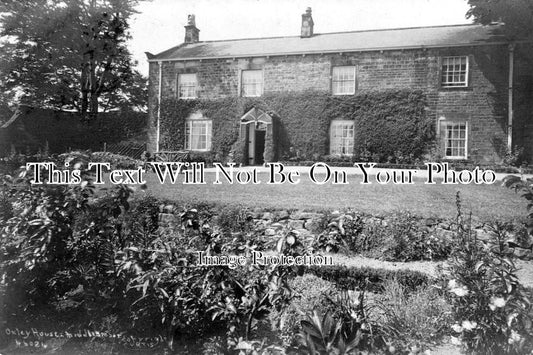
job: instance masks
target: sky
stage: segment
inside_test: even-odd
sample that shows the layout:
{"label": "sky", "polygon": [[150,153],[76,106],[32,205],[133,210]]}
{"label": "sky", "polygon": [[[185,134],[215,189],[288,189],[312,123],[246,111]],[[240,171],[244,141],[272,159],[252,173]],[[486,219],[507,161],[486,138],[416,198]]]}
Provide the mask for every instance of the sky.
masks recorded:
{"label": "sky", "polygon": [[188,13],[196,15],[196,25],[200,30],[200,41],[279,36],[295,36],[300,34],[301,18],[307,7],[311,7],[315,33],[324,33],[346,31],[472,23],[464,17],[468,8],[467,0],[286,0],[152,0],[147,2],[141,2],[137,9],[140,13],[133,17],[131,24],[131,39],[129,45],[135,59],[138,63],[137,69],[144,75],[148,75],[148,65],[144,52],[156,54],[183,42]]}

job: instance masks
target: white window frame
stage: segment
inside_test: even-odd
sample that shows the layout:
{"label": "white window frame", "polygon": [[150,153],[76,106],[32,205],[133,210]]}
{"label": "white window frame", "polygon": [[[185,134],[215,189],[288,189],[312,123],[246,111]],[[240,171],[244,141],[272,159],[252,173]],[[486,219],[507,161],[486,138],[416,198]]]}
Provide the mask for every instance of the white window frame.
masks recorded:
{"label": "white window frame", "polygon": [[[179,99],[194,99],[198,98],[198,81],[196,73],[180,73],[177,80],[178,82],[177,93]],[[183,95],[182,87],[185,88],[193,88],[193,95]],[[184,80],[185,77],[194,77],[194,81],[190,80]],[[189,90],[184,91],[188,94]]]}
{"label": "white window frame", "polygon": [[[331,90],[333,95],[354,95],[356,88],[356,66],[335,66],[332,68],[331,85]],[[345,79],[339,75],[339,71],[343,71],[344,69],[347,73],[351,71],[353,78],[349,78]],[[341,89],[343,84],[351,82],[352,87],[349,89],[344,88],[344,90]]]}
{"label": "white window frame", "polygon": [[[354,148],[354,120],[332,120],[330,126],[330,155],[345,156],[352,156]],[[339,132],[340,128],[340,135],[334,137],[334,134]],[[352,127],[345,127],[350,126]]]}
{"label": "white window frame", "polygon": [[[446,88],[468,87],[469,83],[469,56],[447,56],[441,58],[440,78],[441,82],[441,87]],[[462,63],[460,62],[464,59],[465,61],[465,69],[463,70],[461,69]],[[460,76],[464,75],[464,80],[460,80]],[[455,63],[459,60],[459,64]],[[451,80],[447,79],[451,76]]]}
{"label": "white window frame", "polygon": [[[468,133],[469,131],[468,122],[464,121],[441,121],[442,131],[444,143],[444,159],[468,159]],[[460,147],[454,147],[453,143],[454,141],[463,142],[464,155],[447,155],[448,149],[452,149],[452,154],[454,149],[460,149]],[[454,126],[464,126],[464,138],[459,137],[454,139],[453,132]],[[452,132],[452,137],[448,137],[448,133],[451,126]],[[460,133],[461,128],[457,128]]]}
{"label": "white window frame", "polygon": [[[242,97],[259,97],[263,94],[264,82],[264,75],[263,70],[259,69],[259,70],[254,69],[250,70],[241,70],[241,93]],[[261,75],[259,79],[255,78],[255,80],[251,80],[245,77],[248,73],[252,73]],[[255,85],[255,90],[251,90],[251,85]]]}
{"label": "white window frame", "polygon": [[[186,120],[185,125],[185,149],[193,151],[210,151],[212,142],[212,121],[213,120],[201,117],[199,118],[190,118]],[[197,146],[193,147],[193,142],[201,143],[199,137],[205,137],[204,144]],[[198,136],[199,138],[195,140],[194,137]],[[203,133],[202,128],[204,128]]]}

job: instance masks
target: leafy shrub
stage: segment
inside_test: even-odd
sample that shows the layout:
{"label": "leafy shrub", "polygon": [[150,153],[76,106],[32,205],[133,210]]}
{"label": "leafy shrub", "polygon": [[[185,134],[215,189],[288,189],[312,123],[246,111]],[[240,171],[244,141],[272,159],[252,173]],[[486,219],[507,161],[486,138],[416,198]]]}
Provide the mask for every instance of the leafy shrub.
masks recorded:
{"label": "leafy shrub", "polygon": [[[215,160],[212,152],[191,152],[189,159],[190,162],[199,162],[203,163],[207,166],[211,166],[213,162]],[[223,160],[219,159],[216,159],[217,162],[221,162]]]}
{"label": "leafy shrub", "polygon": [[[136,169],[143,166],[144,162],[141,160],[134,159],[129,157],[108,152],[95,152],[90,155],[90,160],[88,161],[95,162],[110,163],[110,169]],[[73,153],[68,153],[69,156]]]}
{"label": "leafy shrub", "polygon": [[39,153],[31,155],[29,154],[21,154],[14,151],[8,155],[4,157],[0,158],[0,174],[14,175],[20,168],[25,166],[29,162],[43,162],[48,161],[54,158],[47,153]]}
{"label": "leafy shrub", "polygon": [[122,227],[124,230],[124,234],[130,236],[133,243],[141,243],[149,239],[154,235],[155,235],[159,227],[159,214],[161,202],[151,195],[140,195],[142,196],[137,196],[131,201],[128,213],[122,216]]}
{"label": "leafy shrub", "polygon": [[512,151],[508,150],[507,151],[502,162],[506,165],[517,167],[519,167],[522,165],[526,166],[528,162],[527,159],[527,155],[524,150],[524,147],[522,147],[514,146]]}
{"label": "leafy shrub", "polygon": [[[262,319],[270,312],[279,312],[290,303],[292,295],[291,289],[288,283],[290,279],[300,272],[301,266],[285,266],[277,264],[263,266],[251,265],[247,268],[238,268],[228,276],[235,289],[235,293],[230,297],[225,297],[223,301],[219,301],[214,309],[213,317],[223,319],[228,322],[228,344],[234,348],[243,340],[248,341],[252,333]],[[278,254],[296,257],[302,255],[306,252],[304,247],[295,235],[289,232],[283,235],[277,240],[275,249]],[[237,339],[235,335],[238,328],[244,336]],[[224,289],[227,281],[223,279],[222,284]],[[254,249],[253,245],[248,249]]]}
{"label": "leafy shrub", "polygon": [[117,262],[119,266],[118,274],[123,274],[128,280],[128,291],[138,298],[133,308],[135,325],[150,326],[164,332],[169,348],[173,349],[173,341],[176,334],[187,334],[193,330],[202,333],[208,324],[207,311],[217,301],[215,295],[206,298],[206,292],[214,291],[209,287],[205,287],[205,282],[211,275],[210,271],[199,267],[191,267],[197,262],[195,250],[205,250],[210,235],[197,227],[198,223],[188,223],[188,219],[196,219],[196,214],[192,210],[189,214],[184,214],[182,221],[183,228],[176,228],[170,232],[153,235],[146,243],[136,243],[123,249],[117,253]]}
{"label": "leafy shrub", "polygon": [[385,242],[387,238],[387,229],[382,225],[381,221],[377,221],[365,224],[358,215],[354,220],[348,222],[345,226],[346,236],[346,240],[349,250],[371,257],[379,258],[383,256],[383,251],[385,248]]}
{"label": "leafy shrub", "polygon": [[335,308],[333,312],[327,310],[323,317],[320,310],[314,309],[312,313],[307,313],[307,318],[301,322],[300,342],[301,346],[300,349],[312,354],[350,354],[357,350],[365,352],[374,351],[383,346],[383,342],[381,337],[375,335],[367,315],[370,307],[367,306],[364,290],[358,294],[353,291],[344,291],[339,292],[334,302]]}
{"label": "leafy shrub", "polygon": [[[195,209],[183,210],[178,221],[165,228],[158,225],[160,202],[150,196],[132,199],[132,189],[122,186],[95,193],[93,174],[82,169],[82,183],[78,185],[29,185],[31,171],[25,172],[21,180],[7,181],[7,200],[14,212],[1,223],[0,274],[5,276],[6,297],[1,317],[17,327],[31,320],[33,327],[53,322],[73,330],[103,323],[109,315],[116,316],[114,330],[128,332],[134,330],[146,334],[163,333],[171,349],[176,335],[197,337],[212,332],[224,333],[225,350],[234,349],[242,340],[247,341],[254,335],[259,322],[264,322],[270,310],[280,311],[287,303],[291,294],[287,282],[300,268],[280,265],[250,265],[233,270],[227,267],[197,267],[197,250],[212,255],[228,254],[223,234],[215,232]],[[222,228],[230,235],[246,235],[252,226],[246,211],[235,208],[222,215]],[[282,235],[276,244],[278,253],[295,256],[306,251],[293,234]],[[87,166],[89,155],[80,153],[61,157],[83,167]],[[245,245],[233,251],[246,256],[255,245]],[[109,351],[105,346],[98,350]],[[172,213],[180,213],[176,207]]]}
{"label": "leafy shrub", "polygon": [[516,274],[517,269],[512,259],[508,257],[503,249],[504,234],[499,226],[495,226],[492,235],[492,245],[488,248],[482,245],[477,239],[471,228],[471,222],[463,220],[460,209],[460,202],[458,196],[458,239],[462,248],[456,248],[447,267],[448,277],[447,289],[455,323],[452,327],[455,333],[455,340],[461,342],[468,352],[479,354],[522,354],[531,352],[533,348],[533,314],[531,300],[532,295],[520,283]]}
{"label": "leafy shrub", "polygon": [[295,278],[289,282],[289,286],[293,292],[293,296],[289,305],[281,311],[271,313],[270,318],[274,329],[278,331],[281,337],[286,345],[295,345],[300,328],[300,322],[305,319],[305,314],[311,313],[316,308],[323,310],[334,310],[333,302],[338,292],[334,284],[311,274],[306,274]]}
{"label": "leafy shrub", "polygon": [[350,250],[368,256],[393,261],[438,260],[445,259],[451,251],[453,243],[442,236],[431,234],[427,228],[421,225],[419,218],[407,212],[391,214],[387,219],[374,221],[364,224],[358,215],[352,220],[345,221],[344,225],[346,242]]}
{"label": "leafy shrub", "polygon": [[0,224],[6,221],[13,216],[13,209],[12,204],[9,198],[8,189],[8,183],[12,178],[8,176],[1,179],[2,187],[0,187]]}
{"label": "leafy shrub", "polygon": [[451,312],[450,307],[433,286],[423,286],[409,293],[396,279],[390,279],[385,282],[383,292],[377,301],[380,316],[375,321],[379,324],[379,328],[389,345],[389,351],[393,353],[396,351],[416,353],[438,340],[446,331],[449,324]]}
{"label": "leafy shrub", "polygon": [[318,234],[313,243],[313,248],[327,252],[338,252],[342,248],[346,246],[344,239],[344,230],[342,226],[342,222],[339,220],[335,221],[331,221],[331,216],[329,213],[325,213],[314,225],[313,230]]}
{"label": "leafy shrub", "polygon": [[522,180],[520,177],[514,176],[506,176],[504,179],[504,183],[506,187],[513,189],[518,193],[518,192],[522,193],[522,197],[526,198],[527,204],[527,223],[528,233],[533,236],[533,178],[530,178]]}
{"label": "leafy shrub", "polygon": [[[128,188],[120,187],[110,190],[108,195],[94,198],[94,187],[90,182],[91,175],[82,171],[82,185],[29,185],[31,171],[23,170],[20,179],[13,180],[8,197],[12,202],[13,216],[2,224],[0,250],[2,257],[0,270],[6,277],[6,318],[16,323],[21,320],[32,318],[37,325],[41,320],[49,322],[49,317],[59,322],[75,319],[91,312],[94,321],[108,314],[112,308],[114,312],[120,312],[109,300],[122,295],[124,283],[107,276],[114,271],[113,249],[121,244],[119,216],[129,209],[128,200],[131,192]],[[78,322],[77,327],[85,326],[85,322]]]}
{"label": "leafy shrub", "polygon": [[358,348],[361,337],[357,330],[352,332],[347,335],[343,334],[342,329],[345,323],[340,319],[335,319],[328,311],[322,316],[319,310],[314,310],[312,315],[308,315],[307,319],[302,321],[302,326],[301,339],[302,348],[306,353],[314,355],[317,354],[336,354],[343,355],[352,353]]}
{"label": "leafy shrub", "polygon": [[227,205],[218,208],[215,220],[216,226],[225,234],[231,236],[232,233],[244,233],[251,232],[254,226],[252,217],[249,211],[243,206],[239,206]]}
{"label": "leafy shrub", "polygon": [[409,212],[394,214],[387,225],[389,236],[386,241],[386,248],[384,253],[385,259],[393,261],[433,260],[446,258],[449,254],[452,247],[452,243],[432,235],[426,230],[421,228],[418,222]]}

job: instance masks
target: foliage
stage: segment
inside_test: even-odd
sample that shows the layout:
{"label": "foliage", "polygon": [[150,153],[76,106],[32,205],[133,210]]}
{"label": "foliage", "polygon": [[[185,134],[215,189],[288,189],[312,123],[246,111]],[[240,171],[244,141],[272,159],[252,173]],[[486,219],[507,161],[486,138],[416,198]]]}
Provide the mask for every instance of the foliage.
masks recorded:
{"label": "foliage", "polygon": [[376,162],[386,162],[390,156],[395,161],[405,163],[419,159],[434,139],[432,122],[425,112],[426,98],[422,92],[410,90],[396,90],[361,93],[351,96],[333,96],[329,93],[309,90],[300,93],[290,92],[266,94],[258,98],[248,98],[232,97],[215,100],[189,100],[167,99],[161,103],[161,143],[164,149],[178,150],[183,149],[185,121],[191,113],[199,111],[206,117],[213,120],[213,137],[212,148],[215,158],[220,159],[227,156],[233,148],[234,160],[239,163],[247,163],[242,155],[246,155],[242,142],[238,145],[238,119],[254,106],[274,116],[272,139],[267,135],[264,157],[268,161],[282,157],[292,156],[294,159],[315,161],[329,152],[329,139],[327,134],[332,119],[355,120],[355,159],[362,159],[367,152],[367,158]]}
{"label": "foliage", "polygon": [[[8,196],[13,209],[13,216],[2,224],[2,241],[0,250],[2,257],[1,269],[6,278],[7,300],[5,314],[11,320],[29,319],[28,315],[32,313],[35,323],[45,319],[51,311],[61,321],[91,313],[94,317],[85,323],[96,321],[113,309],[115,313],[121,313],[121,308],[112,301],[122,297],[121,281],[102,276],[114,272],[113,248],[120,244],[120,215],[131,207],[128,201],[131,191],[123,186],[94,200],[94,187],[90,182],[92,176],[83,170],[81,185],[29,185],[30,173],[23,170],[20,178],[11,181]],[[80,322],[79,327],[86,325]]]}
{"label": "foliage", "polygon": [[317,224],[315,229],[319,233],[313,243],[313,247],[318,250],[321,250],[327,252],[332,252],[336,253],[342,248],[346,246],[346,242],[344,240],[344,235],[343,220],[333,220],[330,222],[332,216],[326,213]]}
{"label": "foliage", "polygon": [[293,92],[274,93],[266,94],[259,98],[248,99],[244,105],[245,111],[252,106],[256,106],[266,112],[274,111],[276,118],[275,123],[279,125],[274,128],[277,135],[276,140],[277,148],[275,156],[280,157],[290,150],[291,145],[297,152],[301,160],[317,160],[320,155],[324,154],[328,147],[328,137],[327,133],[329,129],[330,118],[324,115],[324,108],[327,107],[330,94],[318,91],[307,90],[299,93]]}
{"label": "foliage", "polygon": [[[245,214],[243,224],[235,223],[212,229],[196,209],[188,209],[179,214],[179,220],[164,227],[158,223],[159,210],[168,208],[149,195],[132,201],[130,188],[120,187],[95,194],[91,175],[84,169],[90,156],[82,154],[62,158],[71,161],[71,166],[82,167],[83,184],[77,185],[30,185],[28,175],[14,182],[8,180],[7,199],[14,213],[2,222],[0,250],[2,257],[1,274],[5,276],[7,292],[3,314],[10,323],[18,325],[31,320],[33,326],[53,320],[68,327],[74,325],[79,329],[100,324],[110,313],[116,316],[116,328],[148,334],[163,332],[171,349],[177,335],[195,335],[226,332],[224,349],[233,349],[244,342],[261,347],[253,337],[258,326],[272,310],[281,311],[291,297],[291,291],[287,283],[302,267],[277,265],[247,265],[239,268],[198,266],[198,250],[212,256],[237,254],[248,257],[251,250],[258,248],[253,243],[226,243],[227,236],[218,232],[224,229],[233,238],[236,234],[250,236]],[[276,241],[276,253],[297,256],[306,251],[295,235],[288,232]],[[238,244],[243,248],[232,248]]]}
{"label": "foliage", "polygon": [[254,226],[253,223],[253,219],[249,211],[245,208],[241,206],[235,206],[231,205],[217,208],[216,221],[217,227],[220,228],[221,232],[230,235],[237,232],[247,233],[252,231]]}
{"label": "foliage", "polygon": [[324,162],[331,166],[341,166],[352,167],[354,162],[355,161],[353,156],[351,155],[325,155],[320,158],[320,162]]}
{"label": "foliage", "polygon": [[188,100],[166,99],[161,102],[161,137],[160,144],[162,150],[183,150],[185,142],[185,124],[186,120],[192,113],[201,112],[203,116],[212,120],[212,159],[218,162],[222,162],[229,154],[232,146],[237,139],[238,133],[238,127],[235,125],[239,117],[239,108],[241,104],[238,98],[227,98],[215,100]]}
{"label": "foliage", "polygon": [[[226,321],[229,327],[228,336],[228,344],[232,347],[237,345],[239,341],[234,335],[240,330],[244,340],[248,341],[253,331],[257,326],[258,322],[266,316],[269,312],[274,310],[278,312],[288,304],[292,296],[292,291],[287,281],[299,272],[299,266],[284,266],[279,264],[263,265],[256,265],[252,264],[245,268],[236,269],[236,273],[241,278],[230,277],[236,287],[236,293],[229,297],[225,297],[223,301],[219,301],[213,309],[213,319],[221,319]],[[275,251],[279,254],[294,256],[303,255],[301,245],[293,233],[289,232],[277,240]],[[253,246],[247,250],[254,250]]]}
{"label": "foliage", "polygon": [[79,0],[66,2],[57,0],[51,1],[33,0],[21,2],[3,2],[0,8],[2,14],[2,36],[9,36],[10,40],[5,41],[0,55],[3,83],[2,89],[13,94],[22,91],[22,102],[41,107],[47,107],[77,109],[84,117],[87,113],[94,119],[100,107],[104,110],[132,105],[143,107],[146,103],[146,81],[133,68],[131,56],[126,46],[126,41],[129,37],[128,24],[138,0],[93,1]]}
{"label": "foliage", "polygon": [[361,337],[361,333],[354,332],[348,335],[349,337],[344,336],[341,331],[343,326],[342,321],[336,319],[327,311],[323,316],[319,311],[315,310],[306,320],[302,321],[302,333],[301,337],[303,338],[302,345],[306,352],[313,355],[318,354],[337,354],[342,355],[351,353],[358,348]]}
{"label": "foliage", "polygon": [[128,280],[128,289],[135,295],[140,295],[133,306],[135,323],[152,320],[156,323],[151,326],[164,330],[169,348],[172,349],[174,338],[177,333],[186,333],[193,329],[198,332],[205,331],[204,326],[209,324],[207,311],[216,299],[207,298],[207,293],[214,290],[205,287],[205,283],[211,276],[209,271],[204,268],[195,267],[197,260],[196,250],[205,250],[210,234],[197,225],[197,211],[191,210],[181,214],[181,224],[171,232],[152,234],[149,239],[129,245],[117,253],[117,260],[119,267],[119,275],[124,273]]}
{"label": "foliage", "polygon": [[[263,160],[265,163],[278,161],[277,160],[277,156],[275,148],[275,144],[274,142],[275,136],[279,135],[278,131],[277,133],[273,128],[271,130],[267,129],[266,131],[265,138],[265,143],[263,155]],[[273,125],[275,125],[274,122]]]}
{"label": "foliage", "polygon": [[507,150],[503,163],[510,166],[519,167],[523,165],[527,165],[527,155],[526,155],[523,147],[521,147],[515,146],[512,151]]}
{"label": "foliage", "polygon": [[354,218],[346,220],[343,225],[345,232],[345,238],[348,249],[353,252],[365,254],[370,251],[377,251],[381,253],[383,241],[386,239],[385,230],[379,222],[364,223],[363,218],[357,214]]}
{"label": "foliage", "polygon": [[310,314],[316,308],[324,311],[328,310],[333,311],[335,310],[333,301],[337,295],[338,291],[333,283],[322,279],[312,274],[305,274],[295,278],[289,282],[289,287],[291,288],[293,296],[289,305],[285,308],[279,311],[271,312],[270,317],[273,327],[278,333],[286,345],[295,345],[299,331],[301,331],[300,322],[305,319],[305,314]]}
{"label": "foliage", "polygon": [[321,225],[317,230],[318,234],[313,244],[314,248],[328,252],[337,252],[343,249],[365,254],[374,257],[392,261],[432,260],[443,259],[449,255],[453,243],[442,236],[435,235],[436,233],[431,234],[429,229],[420,225],[420,219],[407,212],[393,213],[386,219],[370,220],[364,221],[362,216],[356,215],[344,214],[337,218],[325,215],[319,223]]}
{"label": "foliage", "polygon": [[354,148],[355,160],[360,161],[386,162],[391,160],[400,163],[413,163],[415,159],[421,157],[434,139],[433,123],[425,113],[426,100],[424,95],[421,91],[399,90],[375,92],[365,92],[357,94],[350,100],[333,96],[330,100],[324,114],[328,117],[333,118],[354,120],[354,135],[355,143]]}
{"label": "foliage", "polygon": [[42,154],[28,155],[22,154],[12,151],[10,154],[3,158],[0,158],[0,173],[8,175],[11,177],[19,172],[20,168],[24,167],[27,162],[41,162],[48,161],[49,157],[50,156]]}
{"label": "foliage", "polygon": [[106,163],[110,163],[110,170],[121,169],[137,169],[143,166],[144,162],[141,160],[134,159],[126,156],[115,154],[108,152],[95,152],[91,154],[91,159],[90,161],[94,163],[99,162]]}
{"label": "foliage", "polygon": [[314,309],[312,315],[308,314],[307,319],[301,322],[302,329],[300,335],[301,349],[310,354],[347,354],[352,353],[357,350],[361,351],[375,350],[382,345],[374,335],[372,327],[368,320],[367,314],[368,310],[365,300],[365,292],[363,291],[358,294],[352,291],[342,291],[335,300],[336,310],[334,314],[328,310],[322,317],[319,310]]}
{"label": "foliage", "polygon": [[500,1],[480,0],[469,0],[467,4],[471,7],[466,14],[466,18],[472,18],[477,23],[487,25],[496,22],[504,22],[504,30],[507,35],[514,39],[528,37],[533,30],[533,26],[530,19],[533,15],[533,4],[531,0],[504,0]]}
{"label": "foliage", "polygon": [[411,215],[407,212],[396,214],[388,221],[386,228],[388,236],[385,242],[385,250],[384,255],[387,260],[400,261],[425,260],[434,260],[447,258],[452,248],[452,242],[445,239],[430,234],[429,231],[422,229]]}
{"label": "foliage", "polygon": [[401,353],[408,352],[415,354],[424,350],[429,345],[436,342],[446,332],[450,319],[450,307],[433,286],[423,286],[409,293],[397,280],[391,279],[385,282],[384,289],[377,302],[380,316],[375,321],[379,324],[379,328],[387,342],[391,353],[399,352]]}
{"label": "foliage", "polygon": [[523,180],[519,177],[515,176],[506,176],[504,179],[504,185],[509,188],[513,189],[517,192],[520,192],[527,202],[527,221],[528,233],[533,236],[533,179],[531,178]]}
{"label": "foliage", "polygon": [[236,140],[236,141],[232,146],[230,152],[230,156],[229,160],[230,162],[234,162],[239,165],[246,165],[247,163],[246,155],[247,157],[246,148],[246,142],[245,138],[241,138]]}
{"label": "foliage", "polygon": [[520,284],[516,273],[517,269],[512,259],[507,256],[503,248],[505,235],[497,224],[492,231],[492,243],[488,248],[483,246],[477,239],[468,220],[464,221],[460,208],[460,202],[458,197],[459,216],[458,238],[461,247],[455,250],[449,262],[447,270],[449,280],[447,284],[448,293],[453,312],[455,323],[452,327],[456,337],[470,353],[485,354],[521,354],[531,352],[533,348],[533,315],[531,301],[531,294]]}
{"label": "foliage", "polygon": [[214,161],[219,162],[221,162],[221,160],[215,159],[213,157],[213,153],[211,152],[191,152],[188,160],[191,162],[195,162],[204,163],[206,167],[207,166],[211,166]]}
{"label": "foliage", "polygon": [[100,113],[97,119],[89,123],[80,121],[79,115],[71,112],[60,112],[55,110],[25,107],[21,106],[19,111],[20,116],[16,121],[24,126],[22,131],[18,124],[11,125],[4,130],[5,141],[0,137],[0,156],[9,156],[12,152],[21,153],[28,155],[40,152],[44,154],[47,150],[53,154],[59,154],[70,151],[72,147],[79,149],[90,149],[94,151],[99,151],[103,149],[104,143],[111,144],[126,141],[144,143],[147,119],[147,113],[126,110],[104,113]]}
{"label": "foliage", "polygon": [[452,241],[422,225],[420,219],[406,211],[392,214],[383,220],[369,220],[365,224],[360,216],[346,218],[342,225],[344,242],[349,250],[376,258],[381,258],[391,261],[436,260],[445,259],[450,253],[453,245]]}
{"label": "foliage", "polygon": [[385,269],[379,269],[367,267],[349,267],[342,265],[310,267],[308,271],[324,279],[335,283],[340,289],[363,290],[379,293],[383,291],[384,283],[389,279],[395,279],[404,287],[408,290],[414,290],[423,285],[427,285],[430,281],[429,276],[423,273],[406,269],[391,270]]}
{"label": "foliage", "polygon": [[0,222],[4,222],[11,218],[13,215],[13,209],[8,197],[8,190],[7,185],[8,185],[7,181],[8,181],[12,178],[8,176],[1,179],[2,185],[0,192]]}

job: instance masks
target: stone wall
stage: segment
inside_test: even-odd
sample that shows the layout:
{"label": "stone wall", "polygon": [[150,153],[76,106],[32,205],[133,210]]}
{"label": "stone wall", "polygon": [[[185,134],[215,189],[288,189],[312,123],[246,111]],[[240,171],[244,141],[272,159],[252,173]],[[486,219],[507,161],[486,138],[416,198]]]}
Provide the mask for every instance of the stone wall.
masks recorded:
{"label": "stone wall", "polygon": [[[394,223],[392,215],[377,216],[351,212],[332,211],[322,212],[312,212],[300,210],[267,210],[259,208],[246,211],[253,222],[254,234],[259,236],[275,238],[288,231],[296,232],[302,239],[312,240],[320,235],[333,224],[336,228],[331,231],[335,233],[342,232],[342,226],[347,219],[359,218],[364,225],[379,225],[386,228]],[[427,235],[440,239],[452,240],[456,233],[456,220],[435,217],[425,218],[410,216],[416,223],[416,230],[427,233]],[[530,236],[528,241],[522,240],[510,230],[507,234],[507,250],[518,258],[526,260],[533,260],[533,250],[527,247],[533,243],[533,236]],[[163,228],[172,228],[175,224],[179,224],[181,214],[175,206],[169,205],[160,208],[159,225]],[[488,223],[472,218],[472,228],[478,239],[488,245],[491,239],[491,230]],[[526,230],[517,225],[520,234]],[[512,243],[521,246],[516,248]]]}

